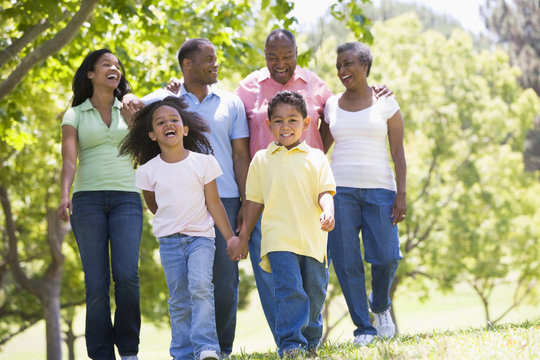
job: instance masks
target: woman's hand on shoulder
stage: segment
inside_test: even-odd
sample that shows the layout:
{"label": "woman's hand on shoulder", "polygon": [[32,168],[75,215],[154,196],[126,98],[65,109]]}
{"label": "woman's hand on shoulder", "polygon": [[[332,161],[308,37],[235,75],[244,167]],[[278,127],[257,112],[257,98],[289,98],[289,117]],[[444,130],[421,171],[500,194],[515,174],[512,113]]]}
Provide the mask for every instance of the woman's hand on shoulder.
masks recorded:
{"label": "woman's hand on shoulder", "polygon": [[173,77],[169,82],[165,88],[169,91],[175,94],[176,94],[180,91],[182,84],[180,80],[176,78]]}
{"label": "woman's hand on shoulder", "polygon": [[395,96],[391,90],[384,84],[375,84],[371,86],[375,94],[375,97],[378,98],[385,96]]}

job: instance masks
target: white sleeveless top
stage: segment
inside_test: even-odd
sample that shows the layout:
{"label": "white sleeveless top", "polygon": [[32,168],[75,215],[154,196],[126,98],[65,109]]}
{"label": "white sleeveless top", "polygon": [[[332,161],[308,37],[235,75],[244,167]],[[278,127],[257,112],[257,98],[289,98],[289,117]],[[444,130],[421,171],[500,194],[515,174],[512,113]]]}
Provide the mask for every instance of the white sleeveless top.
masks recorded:
{"label": "white sleeveless top", "polygon": [[330,130],[335,142],[335,147],[332,154],[331,166],[337,186],[360,188],[381,188],[396,191],[396,184],[394,174],[390,166],[387,145],[387,139],[388,133],[387,120],[399,110],[399,106],[394,97],[381,97],[371,106],[365,109],[354,112],[345,111],[339,107],[338,102],[341,94],[330,97],[325,106],[324,119],[329,125]]}

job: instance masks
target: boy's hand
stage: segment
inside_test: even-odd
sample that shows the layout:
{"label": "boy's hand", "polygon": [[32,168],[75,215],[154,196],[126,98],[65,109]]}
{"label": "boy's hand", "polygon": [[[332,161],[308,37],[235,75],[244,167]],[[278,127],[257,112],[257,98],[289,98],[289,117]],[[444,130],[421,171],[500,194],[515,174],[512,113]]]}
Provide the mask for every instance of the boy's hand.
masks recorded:
{"label": "boy's hand", "polygon": [[328,232],[333,230],[335,225],[335,220],[333,214],[329,213],[330,212],[323,211],[320,216],[321,228],[323,231],[327,231]]}
{"label": "boy's hand", "polygon": [[227,242],[227,247],[226,251],[229,257],[233,261],[238,261],[246,258],[249,250],[248,244],[249,238],[244,239],[240,237],[232,236]]}

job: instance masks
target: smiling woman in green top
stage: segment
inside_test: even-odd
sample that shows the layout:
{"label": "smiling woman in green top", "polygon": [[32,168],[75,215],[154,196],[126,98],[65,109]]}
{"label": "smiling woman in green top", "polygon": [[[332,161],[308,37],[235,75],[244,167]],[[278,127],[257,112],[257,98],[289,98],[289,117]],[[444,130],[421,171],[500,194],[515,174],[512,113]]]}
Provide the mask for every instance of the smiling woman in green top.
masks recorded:
{"label": "smiling woman in green top", "polygon": [[[86,293],[86,341],[88,356],[93,359],[114,359],[114,344],[123,360],[137,360],[140,325],[138,262],[139,248],[142,229],[142,206],[139,192],[135,185],[135,173],[129,157],[118,157],[118,145],[128,132],[128,125],[120,113],[122,97],[132,89],[124,76],[124,68],[117,58],[106,48],[89,53],[77,70],[73,80],[73,102],[62,120],[62,159],[61,198],[57,216],[67,222],[69,218],[78,245],[85,277]],[[116,310],[113,324],[111,320],[109,293],[111,268],[114,282]],[[73,184],[73,196],[70,201],[70,191]]]}

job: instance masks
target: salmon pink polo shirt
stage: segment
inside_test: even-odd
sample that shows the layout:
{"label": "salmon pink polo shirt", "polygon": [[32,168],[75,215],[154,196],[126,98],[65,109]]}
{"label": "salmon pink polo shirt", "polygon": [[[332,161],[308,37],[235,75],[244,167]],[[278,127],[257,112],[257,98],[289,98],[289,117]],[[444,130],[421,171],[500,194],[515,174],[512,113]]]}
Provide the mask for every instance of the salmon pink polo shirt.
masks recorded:
{"label": "salmon pink polo shirt", "polygon": [[271,76],[267,66],[253,72],[240,82],[235,92],[241,99],[245,107],[250,133],[250,153],[252,158],[258,150],[265,149],[275,140],[266,123],[268,104],[274,95],[283,90],[295,91],[302,95],[306,103],[307,113],[311,120],[310,126],[302,135],[302,139],[311,147],[323,150],[322,140],[318,129],[319,121],[324,115],[324,107],[328,98],[333,95],[322,80],[314,73],[297,66],[291,79],[284,85],[274,80]]}

